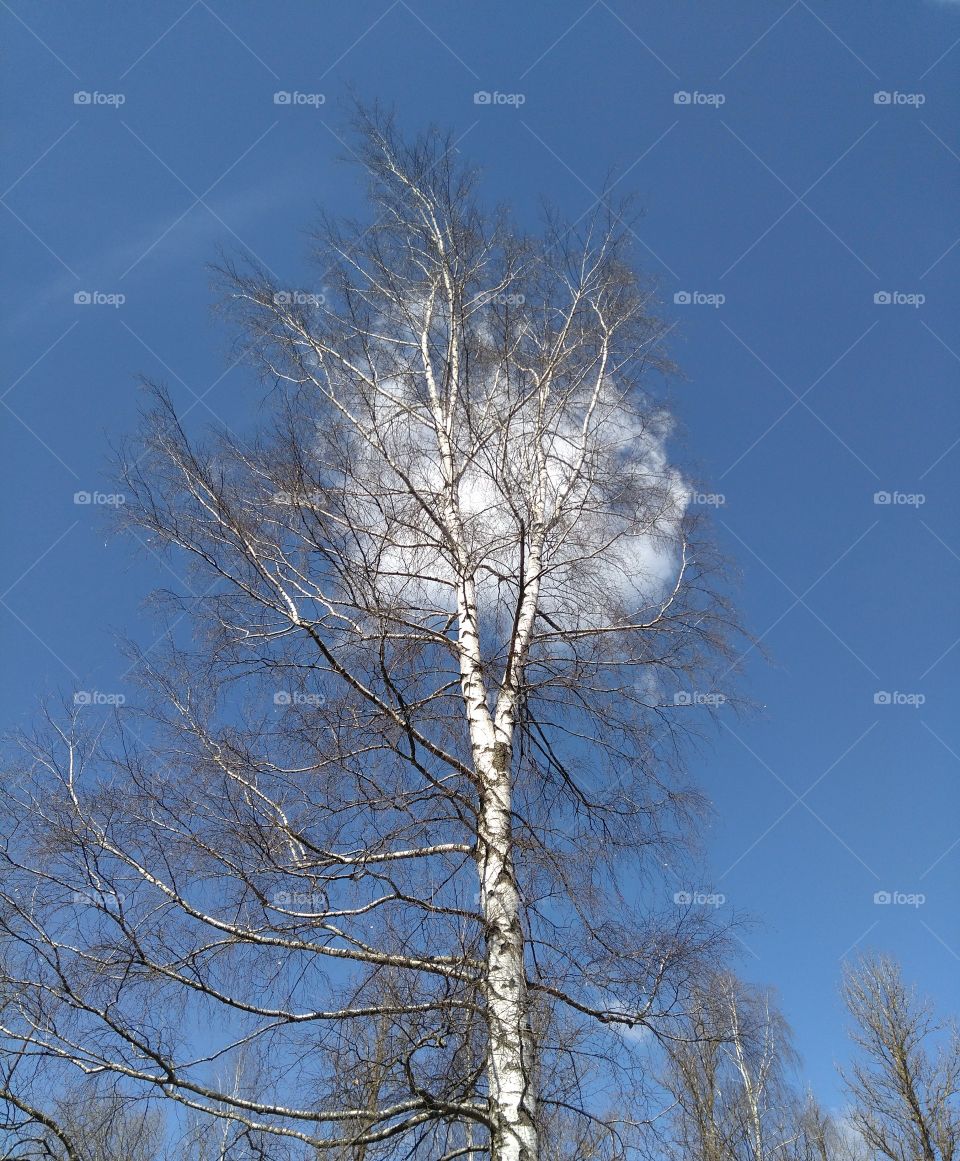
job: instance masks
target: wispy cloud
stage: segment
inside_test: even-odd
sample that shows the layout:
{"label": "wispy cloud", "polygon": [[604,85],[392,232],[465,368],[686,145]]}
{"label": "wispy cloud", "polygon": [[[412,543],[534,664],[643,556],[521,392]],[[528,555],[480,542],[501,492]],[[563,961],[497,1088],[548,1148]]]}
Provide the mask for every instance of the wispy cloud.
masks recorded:
{"label": "wispy cloud", "polygon": [[[155,277],[158,270],[188,262],[197,269],[214,257],[213,248],[219,240],[240,246],[224,226],[224,221],[239,234],[264,214],[302,196],[302,175],[291,172],[272,176],[269,181],[236,192],[214,205],[223,223],[201,205],[196,206],[156,244],[177,215],[172,210],[143,223],[132,237],[117,241],[115,245],[80,257],[73,262],[80,274],[81,282],[62,272],[20,301],[19,309],[6,318],[4,326],[7,331],[16,331],[43,316],[45,309],[70,302],[76,290],[120,291],[140,273]],[[122,272],[132,267],[126,281],[121,281]]]}

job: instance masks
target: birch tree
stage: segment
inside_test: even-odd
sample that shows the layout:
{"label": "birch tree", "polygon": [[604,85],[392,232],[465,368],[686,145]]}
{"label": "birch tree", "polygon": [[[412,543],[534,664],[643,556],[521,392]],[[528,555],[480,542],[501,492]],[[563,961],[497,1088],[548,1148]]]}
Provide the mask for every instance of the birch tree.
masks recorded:
{"label": "birch tree", "polygon": [[604,203],[571,227],[548,215],[541,234],[525,236],[504,211],[484,212],[452,139],[435,132],[406,141],[387,117],[361,114],[357,150],[372,213],[363,223],[324,222],[315,237],[316,283],[284,287],[257,266],[225,265],[226,304],[267,388],[260,431],[190,436],[162,388],[121,464],[124,527],[186,579],[189,593],[164,611],[170,629],[158,645],[133,655],[143,696],[108,727],[87,709],[68,725],[58,716],[25,743],[29,758],[7,787],[2,913],[5,1045],[43,1065],[25,1097],[42,1107],[50,1084],[77,1071],[130,1100],[152,1097],[172,1112],[226,1125],[237,1137],[229,1156],[526,1160],[629,1157],[643,1122],[640,1032],[658,1033],[722,947],[716,924],[672,900],[702,802],[683,776],[684,741],[700,692],[715,693],[729,668],[731,624],[713,558],[686,509],[689,485],[667,456],[672,421],[652,390],[667,365],[652,291],[632,268],[623,208]]}
{"label": "birch tree", "polygon": [[661,1079],[669,1103],[663,1116],[657,1119],[649,1156],[687,1161],[866,1161],[869,1156],[853,1128],[847,1130],[819,1105],[812,1093],[801,1091],[795,1080],[797,1061],[788,1027],[768,991],[744,984],[729,972],[721,972],[696,993],[665,1043],[667,1064]]}
{"label": "birch tree", "polygon": [[729,972],[717,973],[691,996],[688,1009],[679,1019],[673,1036],[665,1041],[667,1064],[662,1083],[670,1101],[668,1144],[672,1156],[697,1161],[771,1161],[796,1157],[803,1113],[789,1082],[789,1073],[795,1061],[787,1025],[768,992],[748,987]]}
{"label": "birch tree", "polygon": [[824,1111],[812,1094],[808,1093],[796,1107],[794,1140],[785,1155],[791,1161],[873,1161],[875,1155],[867,1149],[862,1139],[845,1120],[841,1121]]}

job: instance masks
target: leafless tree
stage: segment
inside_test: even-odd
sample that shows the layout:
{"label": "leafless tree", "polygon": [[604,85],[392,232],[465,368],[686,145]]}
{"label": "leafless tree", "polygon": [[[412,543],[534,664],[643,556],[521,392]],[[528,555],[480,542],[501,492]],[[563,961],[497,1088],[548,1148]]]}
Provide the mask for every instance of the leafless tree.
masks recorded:
{"label": "leafless tree", "polygon": [[960,1037],[955,1027],[937,1019],[931,1005],[904,982],[900,965],[888,955],[871,954],[847,968],[843,986],[844,1001],[854,1022],[851,1034],[860,1055],[844,1075],[852,1102],[851,1122],[875,1155],[895,1161],[953,1161],[960,1156]]}
{"label": "leafless tree", "polygon": [[[688,485],[666,456],[671,421],[646,384],[666,364],[651,292],[631,269],[624,209],[603,204],[571,228],[548,216],[542,236],[522,236],[505,213],[483,214],[453,141],[433,131],[408,143],[384,116],[361,114],[357,154],[367,178],[373,221],[324,225],[317,234],[318,286],[280,287],[260,268],[226,265],[227,299],[269,386],[268,417],[258,434],[189,438],[163,390],[123,463],[126,527],[178,571],[190,560],[190,597],[172,611],[163,643],[134,657],[144,690],[141,709],[120,712],[110,730],[57,718],[25,744],[32,760],[6,787],[2,918],[6,1048],[31,1054],[52,1078],[76,1070],[127,1097],[151,1096],[239,1135],[232,1158],[611,1159],[631,1155],[643,1117],[640,1029],[657,1034],[719,953],[720,933],[697,907],[677,908],[666,864],[679,868],[701,804],[681,773],[691,691],[714,692],[730,667],[730,622],[711,557],[686,510]],[[28,1091],[43,1106],[42,1076]]]}
{"label": "leafless tree", "polygon": [[831,1119],[823,1110],[810,1093],[796,1108],[795,1135],[790,1148],[784,1155],[794,1161],[839,1161],[835,1127]]}
{"label": "leafless tree", "polygon": [[678,1019],[673,1037],[665,1040],[667,1063],[663,1083],[672,1105],[666,1116],[671,1155],[695,1161],[769,1161],[793,1157],[798,1138],[799,1109],[788,1076],[795,1062],[787,1026],[768,991],[749,987],[728,972],[721,972],[692,994],[689,1010]]}
{"label": "leafless tree", "polygon": [[875,1155],[867,1150],[866,1146],[851,1125],[839,1121],[823,1109],[812,1094],[808,1093],[796,1103],[793,1111],[794,1121],[794,1131],[792,1143],[784,1155],[790,1161],[872,1161]]}
{"label": "leafless tree", "polygon": [[167,1150],[162,1122],[157,1108],[140,1103],[130,1106],[113,1090],[102,1096],[94,1082],[85,1080],[68,1091],[54,1092],[45,1110],[25,1097],[23,1078],[17,1075],[19,1070],[30,1068],[25,1054],[16,1059],[5,1053],[3,1078],[0,1082],[0,1155],[7,1161],[38,1161],[61,1158],[73,1161],[176,1161]]}

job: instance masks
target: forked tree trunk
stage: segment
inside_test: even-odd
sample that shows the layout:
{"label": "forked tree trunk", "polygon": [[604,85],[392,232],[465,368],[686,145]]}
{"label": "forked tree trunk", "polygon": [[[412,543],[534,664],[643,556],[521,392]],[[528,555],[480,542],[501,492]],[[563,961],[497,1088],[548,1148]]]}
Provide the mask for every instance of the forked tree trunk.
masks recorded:
{"label": "forked tree trunk", "polygon": [[[134,657],[156,696],[140,716],[116,715],[116,745],[77,725],[28,742],[24,777],[0,779],[1,1039],[10,1075],[0,1075],[0,1115],[12,1105],[15,1061],[35,1058],[45,1098],[67,1071],[130,1100],[151,1098],[224,1130],[228,1156],[243,1146],[259,1155],[489,1157],[493,1161],[539,1161],[556,1135],[571,1156],[625,1156],[640,1148],[645,1091],[631,1091],[647,1050],[614,1032],[656,1025],[703,971],[717,938],[709,923],[644,910],[614,889],[614,876],[631,856],[660,881],[694,812],[668,756],[684,727],[653,694],[712,687],[731,670],[730,615],[707,579],[710,559],[688,541],[687,483],[669,463],[667,414],[644,387],[669,328],[651,315],[653,293],[630,271],[629,225],[606,196],[568,228],[550,214],[542,238],[516,233],[506,213],[484,214],[451,134],[402,141],[384,114],[357,114],[373,221],[324,226],[317,242],[325,296],[284,292],[260,269],[224,271],[244,342],[271,385],[271,416],[260,434],[193,445],[165,392],[123,464],[124,520],[138,538],[185,555],[211,583],[195,604],[197,645],[167,633],[164,658]],[[229,1088],[176,1034],[180,1010],[203,1020],[216,1059],[249,1052],[250,1072]],[[538,1030],[553,1012],[582,1024],[584,1037],[555,1044]],[[600,1056],[606,1113],[576,1084]],[[584,793],[568,749],[611,776]],[[541,843],[543,863],[531,874],[517,840]],[[144,988],[171,1001],[144,1022]],[[88,902],[65,927],[65,892]],[[56,1131],[28,1107],[29,1133]],[[522,740],[529,757],[518,793],[515,767]],[[310,907],[290,906],[291,890],[309,892]],[[479,886],[479,906],[452,906]],[[318,980],[333,1004],[316,1010]]]}

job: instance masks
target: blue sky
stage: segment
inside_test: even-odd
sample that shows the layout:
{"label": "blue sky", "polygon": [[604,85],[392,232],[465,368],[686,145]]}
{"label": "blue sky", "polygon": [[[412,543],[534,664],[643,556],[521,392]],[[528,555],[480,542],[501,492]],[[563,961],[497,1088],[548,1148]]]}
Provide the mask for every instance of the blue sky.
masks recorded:
{"label": "blue sky", "polygon": [[637,260],[657,279],[684,378],[671,389],[683,436],[676,452],[713,497],[717,538],[742,571],[741,607],[769,660],[748,659],[746,692],[765,708],[754,716],[724,720],[691,765],[717,806],[707,841],[708,880],[677,887],[723,893],[731,910],[758,920],[744,936],[742,971],[777,987],[813,1085],[831,1105],[840,1100],[833,1065],[847,1051],[836,989],[842,957],[868,945],[894,952],[943,1008],[955,1007],[960,951],[960,740],[957,729],[960,430],[957,324],[960,4],[933,0],[626,4],[625,0],[466,4],[419,0],[342,5],[188,0],[152,5],[11,0],[0,7],[8,47],[2,226],[5,257],[3,451],[2,693],[9,723],[27,722],[42,691],[130,689],[112,632],[154,640],[143,598],[155,586],[179,583],[156,559],[104,534],[104,503],[74,503],[75,493],[110,492],[104,471],[108,446],[135,425],[138,373],[165,380],[191,426],[247,423],[257,408],[256,384],[228,356],[228,337],[215,322],[206,264],[220,248],[252,251],[290,285],[308,281],[303,231],[320,203],[336,214],[359,210],[356,174],[340,164],[341,100],[348,91],[394,103],[405,126],[452,125],[465,155],[483,165],[485,196],[510,204],[532,226],[542,194],[575,219],[592,205],[611,164],[646,212],[637,226]]}

